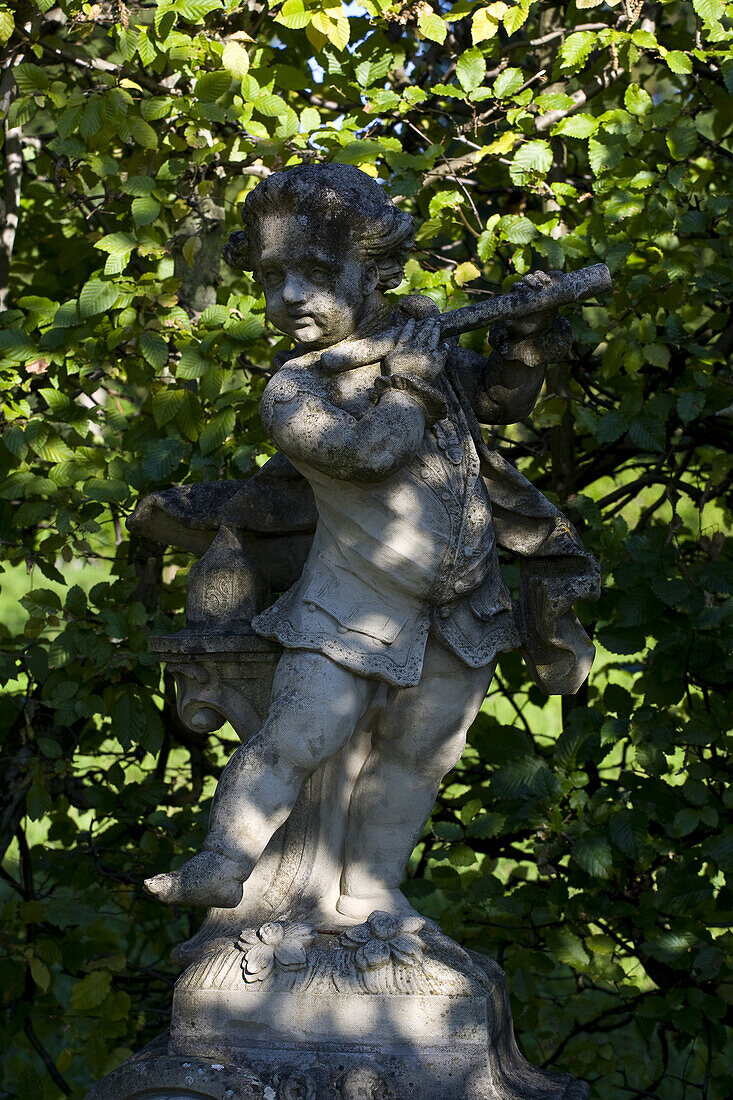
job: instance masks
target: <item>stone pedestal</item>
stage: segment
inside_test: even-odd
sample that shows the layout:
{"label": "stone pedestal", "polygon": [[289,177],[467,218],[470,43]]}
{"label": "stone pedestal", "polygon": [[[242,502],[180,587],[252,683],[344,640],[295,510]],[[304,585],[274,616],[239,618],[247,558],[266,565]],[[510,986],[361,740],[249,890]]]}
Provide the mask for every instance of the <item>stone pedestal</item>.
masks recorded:
{"label": "stone pedestal", "polygon": [[489,959],[465,951],[433,927],[411,917],[399,922],[386,914],[374,913],[365,924],[337,933],[315,933],[310,926],[284,921],[244,930],[239,940],[210,952],[183,972],[175,988],[171,1032],[93,1089],[86,1100],[321,1100],[588,1100],[587,1085],[535,1069],[523,1058],[515,1042],[503,971]]}

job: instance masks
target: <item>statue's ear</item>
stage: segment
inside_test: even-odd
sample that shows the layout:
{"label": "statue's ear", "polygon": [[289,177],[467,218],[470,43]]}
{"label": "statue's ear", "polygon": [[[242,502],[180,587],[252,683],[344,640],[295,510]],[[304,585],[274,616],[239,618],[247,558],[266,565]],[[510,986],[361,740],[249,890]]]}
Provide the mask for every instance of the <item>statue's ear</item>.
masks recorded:
{"label": "statue's ear", "polygon": [[365,266],[363,271],[362,280],[363,289],[365,296],[372,294],[379,284],[379,274],[377,266],[373,261],[369,261]]}

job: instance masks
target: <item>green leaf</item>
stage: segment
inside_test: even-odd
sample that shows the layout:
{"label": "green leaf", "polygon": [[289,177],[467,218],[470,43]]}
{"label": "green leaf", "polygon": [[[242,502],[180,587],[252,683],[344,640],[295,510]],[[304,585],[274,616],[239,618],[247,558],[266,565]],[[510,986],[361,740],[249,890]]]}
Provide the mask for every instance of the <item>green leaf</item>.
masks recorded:
{"label": "green leaf", "polygon": [[157,426],[161,427],[173,420],[186,400],[186,390],[167,387],[154,395],[152,404],[153,408],[153,415]]}
{"label": "green leaf", "polygon": [[705,395],[698,391],[694,392],[685,392],[680,394],[677,399],[676,406],[678,414],[682,420],[686,423],[696,419],[705,407]]}
{"label": "green leaf", "polygon": [[626,90],[624,96],[624,105],[629,112],[638,116],[642,116],[646,114],[651,110],[653,105],[651,97],[646,91],[636,84],[630,84]]}
{"label": "green leaf", "polygon": [[79,312],[81,319],[86,319],[95,315],[108,312],[113,306],[119,297],[119,290],[114,283],[97,279],[91,279],[83,286],[79,299]]}
{"label": "green leaf", "polygon": [[14,66],[13,74],[18,91],[22,94],[27,93],[37,93],[46,91],[50,84],[50,79],[47,73],[40,67],[31,63],[23,62]]}
{"label": "green leaf", "polygon": [[100,250],[108,253],[111,257],[126,260],[137,245],[137,241],[130,234],[119,232],[106,235],[96,242],[95,247]]}
{"label": "green leaf", "polygon": [[2,441],[10,453],[23,460],[28,452],[28,447],[25,442],[22,428],[17,425],[5,428],[2,434]]}
{"label": "green leaf", "polygon": [[297,30],[301,30],[307,27],[310,18],[308,13],[305,8],[303,0],[285,0],[279,11],[275,16],[275,22],[280,23],[290,29]]}
{"label": "green leaf", "polygon": [[461,85],[466,91],[470,91],[482,84],[486,71],[486,62],[481,52],[474,47],[464,52],[459,58],[456,67],[456,74]]}
{"label": "green leaf", "polygon": [[111,477],[91,478],[84,483],[84,491],[88,499],[106,503],[117,503],[127,499],[131,495],[127,482]]}
{"label": "green leaf", "polygon": [[30,338],[24,331],[17,329],[0,330],[0,355],[8,364],[25,362],[36,354],[34,346]]}
{"label": "green leaf", "polygon": [[47,966],[34,954],[30,956],[29,963],[30,972],[34,982],[44,992],[48,991],[51,980],[51,975]]}
{"label": "green leaf", "polygon": [[562,135],[580,138],[586,138],[595,133],[599,124],[599,120],[589,114],[577,113],[560,120],[555,126],[552,131],[553,135]]}
{"label": "green leaf", "polygon": [[236,416],[233,409],[226,409],[215,416],[203,429],[200,435],[199,444],[202,454],[207,454],[219,447],[232,432],[236,422]]}
{"label": "green leaf", "polygon": [[225,305],[216,304],[206,308],[201,315],[200,319],[200,323],[208,327],[221,327],[229,320],[230,314],[229,310]]}
{"label": "green leaf", "polygon": [[521,145],[516,151],[513,158],[513,163],[523,169],[537,172],[543,175],[547,173],[553,164],[553,155],[549,143],[543,140],[532,140]]}
{"label": "green leaf", "polygon": [[129,125],[132,136],[139,145],[146,149],[153,150],[158,148],[158,138],[154,128],[140,116],[133,115],[129,120]]}
{"label": "green leaf", "polygon": [[12,36],[15,27],[13,16],[7,8],[4,7],[0,9],[0,45],[4,46]]}
{"label": "green leaf", "polygon": [[597,34],[592,32],[584,31],[569,35],[565,40],[559,52],[560,69],[565,72],[574,72],[580,69],[597,45]]}
{"label": "green leaf", "polygon": [[674,159],[679,161],[686,160],[696,148],[698,141],[697,129],[690,118],[681,118],[669,129],[666,135],[667,146]]}
{"label": "green leaf", "polygon": [[224,47],[222,55],[222,63],[231,75],[240,81],[246,76],[249,68],[249,56],[246,50],[235,40],[229,40]]}
{"label": "green leaf", "polygon": [[73,986],[71,994],[71,1006],[75,1011],[83,1012],[97,1007],[103,1003],[109,995],[111,987],[111,976],[108,971],[100,970],[95,970]]}
{"label": "green leaf", "polygon": [[524,82],[524,78],[521,70],[513,67],[508,67],[501,72],[496,78],[493,85],[493,93],[496,98],[501,99],[506,98],[517,92]]}
{"label": "green leaf", "polygon": [[148,332],[143,332],[140,336],[140,345],[142,353],[147,362],[157,371],[160,371],[167,362],[169,357],[169,350],[167,341],[158,333]]}
{"label": "green leaf", "polygon": [[255,108],[259,113],[265,117],[272,117],[276,118],[285,113],[287,106],[281,97],[273,94],[264,92],[259,94],[254,103]]}
{"label": "green leaf", "polygon": [[666,53],[664,59],[669,69],[676,74],[690,74],[693,68],[691,58],[684,53],[678,50],[673,50]]}
{"label": "green leaf", "polygon": [[510,37],[512,35],[524,25],[529,15],[529,5],[523,3],[515,4],[504,13],[502,20],[507,33]]}
{"label": "green leaf", "polygon": [[537,233],[535,225],[528,219],[520,215],[504,215],[499,222],[497,228],[502,238],[516,244],[525,244],[533,240]]}
{"label": "green leaf", "polygon": [[722,0],[693,0],[693,7],[696,13],[706,22],[710,24],[714,23],[721,19],[726,13],[726,8]]}
{"label": "green leaf", "polygon": [[487,40],[493,37],[498,33],[499,27],[499,15],[491,10],[492,5],[488,6],[482,6],[477,9],[472,18],[472,41],[474,45]]}
{"label": "green leaf", "polygon": [[622,811],[612,816],[609,823],[609,834],[613,843],[627,856],[632,856],[638,853],[646,840],[647,834],[647,828],[641,816],[632,812]]}
{"label": "green leaf", "polygon": [[175,8],[182,18],[193,24],[198,24],[203,22],[207,14],[213,11],[222,9],[223,5],[222,0],[177,0]]}
{"label": "green leaf", "polygon": [[599,176],[604,172],[612,169],[620,162],[622,151],[618,145],[612,143],[607,140],[601,141],[591,138],[588,147],[590,164],[595,176]]}
{"label": "green leaf", "polygon": [[172,438],[165,438],[155,442],[145,449],[142,462],[143,471],[152,481],[160,481],[170,477],[178,467],[184,455],[184,446],[179,440]]}
{"label": "green leaf", "polygon": [[424,37],[441,45],[444,43],[447,35],[448,27],[442,18],[434,12],[430,5],[426,3],[420,9],[418,20],[418,28],[420,32]]}
{"label": "green leaf", "polygon": [[610,846],[605,838],[598,836],[580,836],[573,845],[572,858],[582,869],[592,876],[600,878],[608,878],[611,873],[613,864]]}
{"label": "green leaf", "polygon": [[138,33],[137,46],[137,51],[141,61],[144,66],[151,66],[157,55],[155,47],[148,36],[147,28],[141,28]]}
{"label": "green leaf", "polygon": [[208,363],[199,353],[198,345],[188,345],[182,349],[180,360],[176,368],[176,376],[180,379],[189,380],[200,378],[207,369]]}
{"label": "green leaf", "polygon": [[664,425],[653,417],[647,415],[634,420],[629,429],[629,436],[643,451],[664,451],[666,445]]}
{"label": "green leaf", "polygon": [[548,948],[560,962],[580,970],[586,969],[590,963],[590,959],[581,939],[571,932],[568,927],[549,931],[547,938]]}
{"label": "green leaf", "polygon": [[229,90],[231,83],[231,78],[228,72],[217,71],[200,75],[196,81],[195,92],[198,98],[204,102],[214,101],[224,96]]}
{"label": "green leaf", "polygon": [[481,272],[477,266],[469,261],[464,261],[455,268],[453,274],[454,280],[458,286],[462,286],[474,280],[480,276]]}
{"label": "green leaf", "polygon": [[157,185],[155,180],[148,176],[137,175],[133,175],[121,184],[121,189],[125,194],[137,197],[145,196],[154,191]]}
{"label": "green leaf", "polygon": [[185,390],[185,400],[182,404],[176,416],[176,422],[182,432],[189,441],[195,442],[199,439],[204,423],[204,415],[201,400],[194,394]]}
{"label": "green leaf", "polygon": [[161,210],[161,204],[150,195],[146,195],[134,199],[131,207],[134,221],[137,227],[145,226],[153,222],[158,216]]}

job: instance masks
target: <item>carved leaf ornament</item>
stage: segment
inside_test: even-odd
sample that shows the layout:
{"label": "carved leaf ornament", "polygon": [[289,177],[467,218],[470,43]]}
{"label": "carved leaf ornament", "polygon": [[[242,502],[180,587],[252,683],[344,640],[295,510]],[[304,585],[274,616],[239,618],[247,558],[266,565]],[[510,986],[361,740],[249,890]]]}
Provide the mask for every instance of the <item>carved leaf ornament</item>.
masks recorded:
{"label": "carved leaf ornament", "polygon": [[355,951],[354,960],[358,969],[362,971],[377,970],[392,961],[403,966],[413,966],[423,960],[423,944],[416,934],[424,927],[425,922],[421,918],[410,916],[400,920],[385,912],[375,910],[364,923],[341,933],[340,944]]}
{"label": "carved leaf ornament", "polygon": [[307,947],[311,945],[315,937],[314,929],[304,924],[289,924],[282,922],[267,922],[258,929],[247,929],[242,932],[238,941],[238,946],[243,953],[242,966],[243,975],[246,982],[264,981],[277,967],[283,970],[300,970],[305,968],[307,961]]}

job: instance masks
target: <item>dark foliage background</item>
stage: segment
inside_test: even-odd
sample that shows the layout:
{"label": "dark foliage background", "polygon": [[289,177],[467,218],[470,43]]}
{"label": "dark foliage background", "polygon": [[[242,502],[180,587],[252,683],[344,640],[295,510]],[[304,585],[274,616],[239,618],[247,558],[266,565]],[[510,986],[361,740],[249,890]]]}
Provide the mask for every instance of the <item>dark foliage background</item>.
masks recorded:
{"label": "dark foliage background", "polygon": [[2,628],[2,875],[4,1050],[0,1095],[25,1100],[76,1097],[167,1023],[174,972],[168,950],[193,929],[196,919],[143,897],[140,881],[198,847],[217,774],[235,741],[230,731],[201,740],[176,720],[172,690],[146,652],[147,634],[181,626],[187,558],[127,536],[123,521],[141,494],[175,483],[247,475],[269,456],[256,407],[279,338],[265,325],[258,287],[226,271],[218,258],[244,192],[271,171],[309,159],[351,162],[380,177],[419,222],[418,250],[399,292],[427,292],[445,309],[501,290],[530,268],[571,268],[603,259],[615,273],[614,297],[574,312],[575,356],[551,372],[532,419],[504,432],[505,452],[571,515],[604,565],[605,595],[582,613],[600,648],[588,689],[570,700],[545,700],[509,658],[413,861],[406,890],[459,941],[495,956],[508,971],[519,1036],[533,1061],[588,1077],[599,1100],[730,1097],[731,937],[730,707],[733,570],[730,541],[732,281],[731,4],[721,0],[425,3],[198,0],[19,2],[1,8],[4,222],[0,247],[2,416],[0,526],[5,567]]}

